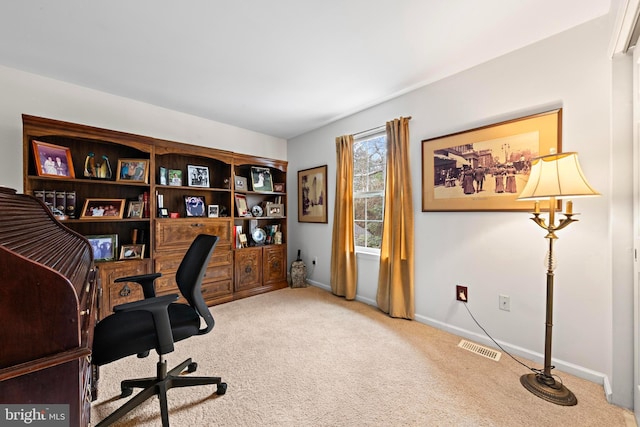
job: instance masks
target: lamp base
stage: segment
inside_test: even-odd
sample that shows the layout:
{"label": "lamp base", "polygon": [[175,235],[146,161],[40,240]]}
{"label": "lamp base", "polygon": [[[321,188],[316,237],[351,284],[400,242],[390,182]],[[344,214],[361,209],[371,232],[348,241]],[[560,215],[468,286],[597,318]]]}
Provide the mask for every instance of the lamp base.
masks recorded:
{"label": "lamp base", "polygon": [[577,404],[577,398],[570,390],[563,385],[557,382],[552,378],[548,377],[546,378],[539,374],[531,373],[520,376],[520,383],[528,390],[535,395],[545,400],[558,405],[567,406],[572,406]]}

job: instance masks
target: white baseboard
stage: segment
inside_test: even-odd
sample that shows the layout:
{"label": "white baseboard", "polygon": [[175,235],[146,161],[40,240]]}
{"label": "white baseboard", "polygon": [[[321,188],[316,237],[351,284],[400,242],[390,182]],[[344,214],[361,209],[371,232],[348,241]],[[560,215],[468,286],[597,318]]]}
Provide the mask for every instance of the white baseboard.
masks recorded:
{"label": "white baseboard", "polygon": [[[608,401],[611,402],[612,390],[608,376],[604,374],[563,360],[553,359],[553,365],[559,370],[589,381],[602,385],[604,389],[605,395]],[[415,320],[419,322],[450,333],[486,346],[499,350],[491,339],[484,335],[451,325],[419,314],[415,314]],[[544,355],[512,344],[497,340],[498,343],[508,352],[513,355],[525,358],[541,365],[544,364]],[[309,284],[331,292],[330,286],[315,281],[307,280]],[[356,300],[372,306],[377,306],[376,301],[356,295]]]}

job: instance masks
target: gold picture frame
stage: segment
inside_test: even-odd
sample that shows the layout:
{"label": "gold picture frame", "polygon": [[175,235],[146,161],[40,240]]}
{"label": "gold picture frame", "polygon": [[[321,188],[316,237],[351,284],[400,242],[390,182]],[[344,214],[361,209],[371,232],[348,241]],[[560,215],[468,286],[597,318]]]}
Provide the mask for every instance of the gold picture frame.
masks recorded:
{"label": "gold picture frame", "polygon": [[534,201],[518,201],[517,197],[528,180],[531,159],[543,155],[549,154],[553,148],[559,153],[561,149],[562,117],[562,109],[553,110],[422,141],[422,211],[532,211],[534,206]]}
{"label": "gold picture frame", "polygon": [[68,147],[60,146],[35,140],[31,140],[34,154],[35,168],[38,176],[58,178],[75,178],[71,152]]}
{"label": "gold picture frame", "polygon": [[107,220],[122,219],[124,214],[126,199],[120,199],[90,198],[85,201],[81,214],[80,219],[89,220]]}
{"label": "gold picture frame", "polygon": [[149,159],[119,159],[117,169],[116,181],[136,182],[148,184],[149,168]]}

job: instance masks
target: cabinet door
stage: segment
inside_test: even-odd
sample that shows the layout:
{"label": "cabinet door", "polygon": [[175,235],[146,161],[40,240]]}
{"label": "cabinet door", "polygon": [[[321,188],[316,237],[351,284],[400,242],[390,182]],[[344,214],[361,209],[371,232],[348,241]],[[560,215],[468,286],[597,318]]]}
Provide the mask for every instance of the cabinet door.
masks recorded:
{"label": "cabinet door", "polygon": [[286,245],[271,245],[264,247],[264,257],[263,272],[264,284],[268,285],[280,282],[286,282]]}
{"label": "cabinet door", "polygon": [[235,251],[235,291],[239,291],[251,289],[262,285],[262,247],[253,247]]}
{"label": "cabinet door", "polygon": [[150,260],[126,260],[128,261],[105,262],[97,265],[102,286],[103,297],[101,302],[100,311],[100,320],[113,312],[113,307],[117,305],[143,299],[143,294],[142,289],[139,285],[130,282],[118,283],[113,282],[118,278],[123,277],[150,273]]}

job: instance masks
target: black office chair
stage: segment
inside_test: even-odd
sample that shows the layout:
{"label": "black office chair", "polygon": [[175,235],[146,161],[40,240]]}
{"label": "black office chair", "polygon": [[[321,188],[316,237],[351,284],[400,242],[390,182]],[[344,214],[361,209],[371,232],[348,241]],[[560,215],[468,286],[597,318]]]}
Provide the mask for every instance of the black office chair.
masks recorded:
{"label": "black office chair", "polygon": [[[221,395],[225,394],[227,386],[219,377],[192,377],[179,375],[186,369],[190,374],[197,369],[197,364],[188,359],[168,372],[163,355],[173,351],[175,342],[194,336],[208,333],[214,326],[214,320],[201,294],[201,283],[218,237],[201,234],[195,238],[184,257],[176,274],[176,281],[182,295],[188,301],[188,305],[177,303],[178,294],[155,297],[154,282],[162,273],[157,273],[121,278],[115,281],[139,283],[143,288],[145,299],[113,307],[115,312],[98,323],[95,328],[92,358],[93,365],[100,366],[130,355],[146,356],[151,349],[155,349],[159,356],[156,377],[143,378],[121,381],[121,398],[131,395],[134,387],[144,389],[97,425],[106,426],[111,424],[152,396],[159,395],[162,423],[163,427],[169,425],[166,391],[173,387],[181,387],[211,384],[217,384],[216,394]],[[205,322],[207,327],[200,329],[201,317]]]}

